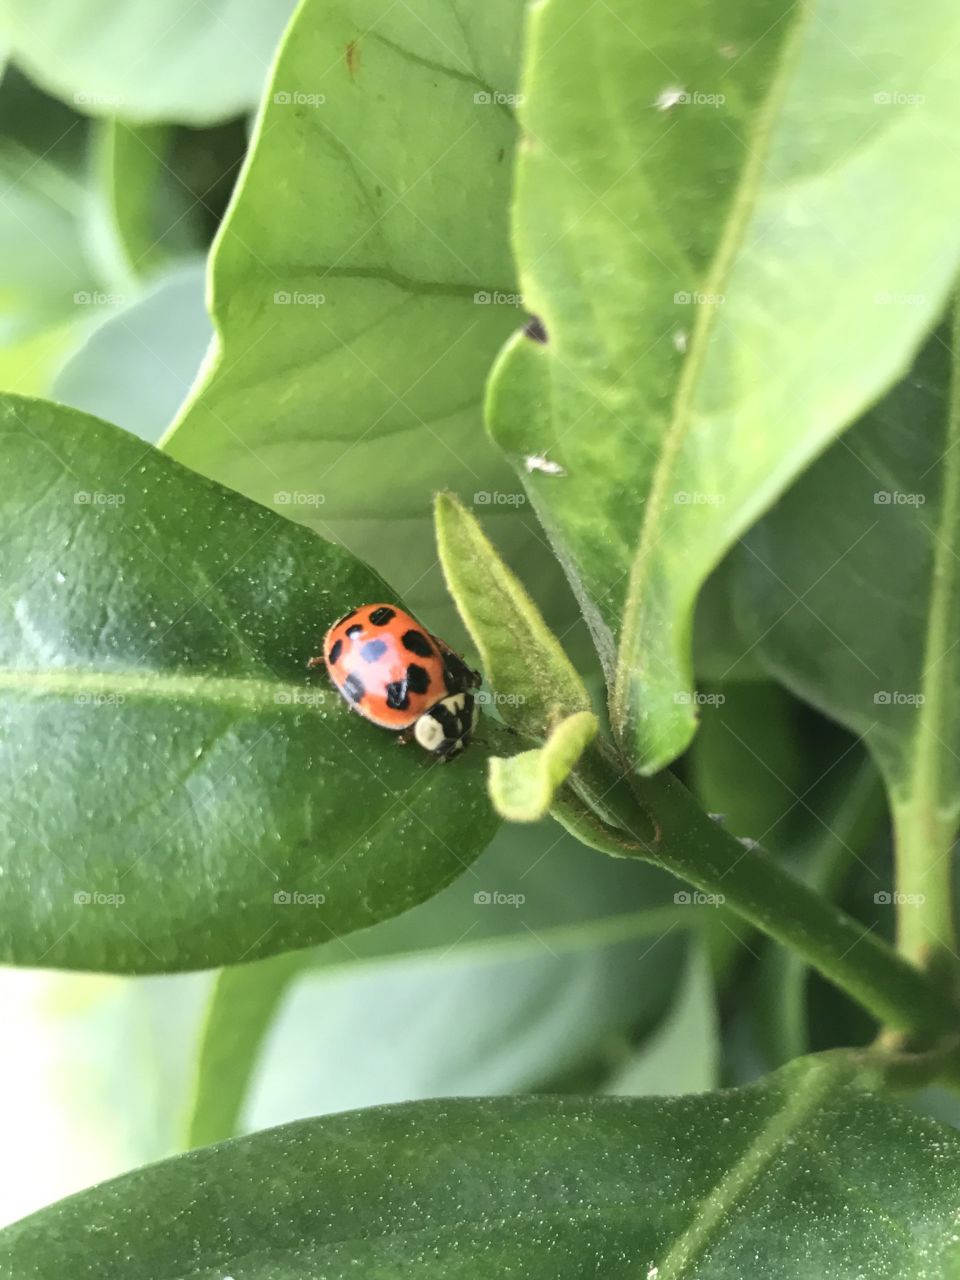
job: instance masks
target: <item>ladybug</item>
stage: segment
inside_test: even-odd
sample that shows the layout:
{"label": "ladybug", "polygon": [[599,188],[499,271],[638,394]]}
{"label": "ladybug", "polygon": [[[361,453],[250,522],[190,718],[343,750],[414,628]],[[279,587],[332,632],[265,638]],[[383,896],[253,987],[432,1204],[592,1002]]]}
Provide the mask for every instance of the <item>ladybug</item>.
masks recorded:
{"label": "ladybug", "polygon": [[396,732],[401,742],[413,740],[441,761],[449,760],[469,744],[479,713],[473,692],[482,679],[446,644],[426,631],[411,615],[398,606],[380,603],[360,606],[337,620],[326,633],[322,655],[309,659],[310,668],[324,664],[334,685],[354,710],[377,725]]}

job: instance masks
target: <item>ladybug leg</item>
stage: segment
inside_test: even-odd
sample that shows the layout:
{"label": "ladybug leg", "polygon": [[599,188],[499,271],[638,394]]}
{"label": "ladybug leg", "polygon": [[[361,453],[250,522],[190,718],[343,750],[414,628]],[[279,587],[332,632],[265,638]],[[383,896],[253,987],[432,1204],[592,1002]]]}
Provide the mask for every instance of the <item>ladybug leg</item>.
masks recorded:
{"label": "ladybug leg", "polygon": [[397,732],[395,736],[397,744],[403,746],[408,745],[413,739],[413,730],[409,728]]}
{"label": "ladybug leg", "polygon": [[306,665],[308,669],[312,669],[324,664],[324,659],[322,655],[311,657]]}

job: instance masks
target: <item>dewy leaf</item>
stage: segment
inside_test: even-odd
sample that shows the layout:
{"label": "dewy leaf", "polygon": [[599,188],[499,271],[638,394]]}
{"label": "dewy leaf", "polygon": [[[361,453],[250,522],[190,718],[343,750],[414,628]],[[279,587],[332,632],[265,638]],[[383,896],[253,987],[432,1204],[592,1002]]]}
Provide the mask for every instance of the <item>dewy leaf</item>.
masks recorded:
{"label": "dewy leaf", "polygon": [[433,1280],[515,1275],[534,1280],[570,1280],[592,1274],[618,1280],[728,1279],[779,1280],[787,1276],[930,1280],[956,1274],[960,1139],[955,1131],[857,1088],[842,1063],[804,1060],[753,1087],[676,1099],[541,1097],[421,1102],[303,1121],[161,1162],[58,1203],[0,1232],[0,1265],[7,1274],[39,1280],[122,1280],[146,1273],[154,1280],[235,1276],[244,1280],[300,1280],[307,1274],[334,1280],[356,1275],[389,1280],[412,1274]]}
{"label": "dewy leaf", "polygon": [[897,885],[878,885],[878,913],[892,910],[898,894],[900,943],[918,960],[952,946],[951,848],[960,818],[960,649],[956,646],[960,598],[960,318],[955,313],[952,323],[929,340],[908,376],[804,476],[747,538],[738,558],[739,611],[756,637],[757,650],[776,678],[863,737],[882,771],[894,813],[898,868]]}
{"label": "dewy leaf", "polygon": [[644,772],[653,772],[681,753],[695,730],[688,638],[697,591],[726,550],[813,457],[898,374],[939,309],[960,258],[960,77],[956,52],[960,12],[951,0],[920,0],[919,10],[882,0],[865,23],[856,6],[774,0],[707,7],[661,6],[639,18],[634,0],[614,0],[585,10],[578,0],[547,0],[531,9],[514,234],[525,306],[542,319],[546,342],[515,337],[494,374],[489,407],[490,429],[516,465],[579,594],[614,690],[614,729]]}
{"label": "dewy leaf", "polygon": [[0,703],[2,707],[0,833],[0,960],[22,964],[135,972],[209,967],[305,946],[370,924],[427,898],[462,871],[489,840],[497,824],[484,791],[484,749],[478,743],[452,766],[439,766],[351,712],[321,674],[306,671],[330,622],[358,603],[383,598],[384,583],[345,550],[184,469],[123,431],[60,406],[6,396],[0,403],[6,481],[0,501]]}
{"label": "dewy leaf", "polygon": [[305,0],[282,47],[234,200],[212,253],[211,290],[217,340],[206,374],[164,445],[180,461],[343,542],[407,595],[415,609],[448,607],[436,565],[430,506],[437,489],[463,491],[497,525],[499,543],[542,566],[551,562],[519,485],[481,428],[483,383],[503,339],[523,321],[508,241],[508,211],[515,132],[513,106],[523,0],[416,0],[412,4],[383,0]]}
{"label": "dewy leaf", "polygon": [[493,689],[499,711],[508,724],[535,737],[547,737],[561,719],[589,711],[590,699],[583,681],[516,575],[507,567],[477,521],[451,494],[440,494],[436,501],[437,547],[447,585],[482,660],[485,676]]}
{"label": "dewy leaf", "polygon": [[599,722],[593,713],[584,710],[558,722],[542,747],[505,757],[491,756],[489,763],[489,788],[494,807],[505,818],[514,822],[536,822],[547,815],[556,792],[564,783],[585,749],[598,733]]}
{"label": "dewy leaf", "polygon": [[189,0],[174,0],[159,6],[151,0],[125,0],[123,6],[105,9],[97,0],[8,0],[0,24],[0,36],[10,46],[14,60],[42,87],[85,112],[145,122],[182,122],[195,125],[215,122],[255,107],[273,50],[293,7],[291,0],[217,0],[197,6]]}

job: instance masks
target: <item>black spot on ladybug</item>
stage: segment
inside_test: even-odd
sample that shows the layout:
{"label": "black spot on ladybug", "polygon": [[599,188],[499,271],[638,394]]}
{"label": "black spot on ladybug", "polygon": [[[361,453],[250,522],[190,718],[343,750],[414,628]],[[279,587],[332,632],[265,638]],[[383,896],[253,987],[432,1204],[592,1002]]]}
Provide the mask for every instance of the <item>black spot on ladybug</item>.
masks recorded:
{"label": "black spot on ladybug", "polygon": [[375,662],[386,653],[388,646],[383,640],[371,640],[364,643],[360,649],[360,655],[365,662]]}
{"label": "black spot on ladybug", "polygon": [[431,657],[434,651],[428,639],[422,632],[410,629],[402,635],[402,642],[405,648],[421,657]]}
{"label": "black spot on ladybug", "polygon": [[395,615],[395,611],[387,607],[381,607],[371,612],[369,616],[369,621],[374,625],[379,626],[383,626],[390,622]]}
{"label": "black spot on ladybug", "polygon": [[397,710],[406,710],[409,705],[409,699],[407,681],[405,680],[390,682],[385,686],[387,707]]}
{"label": "black spot on ladybug", "polygon": [[363,628],[361,624],[355,624],[346,629],[345,636],[351,637],[363,631]]}
{"label": "black spot on ladybug", "polygon": [[548,335],[542,320],[536,316],[532,316],[524,327],[523,331],[524,335],[536,342],[543,344],[548,343]]}
{"label": "black spot on ladybug", "polygon": [[330,648],[328,655],[328,660],[331,664],[335,664],[339,659],[342,651],[343,643],[341,639],[337,639]]}
{"label": "black spot on ladybug", "polygon": [[417,694],[424,694],[430,686],[430,675],[424,668],[412,662],[407,668],[405,682],[409,690]]}
{"label": "black spot on ladybug", "polygon": [[365,695],[366,688],[363,682],[355,673],[351,673],[347,677],[343,685],[343,691],[348,698],[355,703],[360,702]]}

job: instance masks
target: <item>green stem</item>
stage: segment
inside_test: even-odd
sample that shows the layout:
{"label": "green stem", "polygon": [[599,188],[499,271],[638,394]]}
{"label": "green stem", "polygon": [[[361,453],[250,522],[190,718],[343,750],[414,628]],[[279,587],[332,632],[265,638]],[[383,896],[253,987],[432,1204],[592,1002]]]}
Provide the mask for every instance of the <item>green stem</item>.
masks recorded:
{"label": "green stem", "polygon": [[601,749],[590,759],[591,784],[597,786],[597,769],[604,768],[609,782],[607,797],[616,796],[620,826],[611,826],[569,787],[555,806],[555,816],[584,843],[612,854],[640,857],[690,882],[705,893],[715,895],[764,933],[789,947],[864,1006],[887,1027],[916,1038],[922,1047],[956,1029],[958,1013],[942,989],[851,917],[825,901],[760,850],[745,846],[707,816],[679,781],[666,771],[652,778],[631,777],[628,781],[634,796],[632,816],[623,808],[622,777],[609,749]]}
{"label": "green stem", "polygon": [[917,710],[910,775],[900,795],[892,795],[897,873],[897,945],[901,953],[945,982],[955,982],[957,944],[953,905],[952,853],[957,823],[953,811],[954,762],[948,746],[958,711],[956,663],[946,661],[956,643],[956,617],[960,599],[960,559],[953,550],[960,520],[960,294],[954,301],[951,322],[951,372],[946,434],[941,465],[942,484],[936,528],[931,529],[933,560],[920,703]]}

